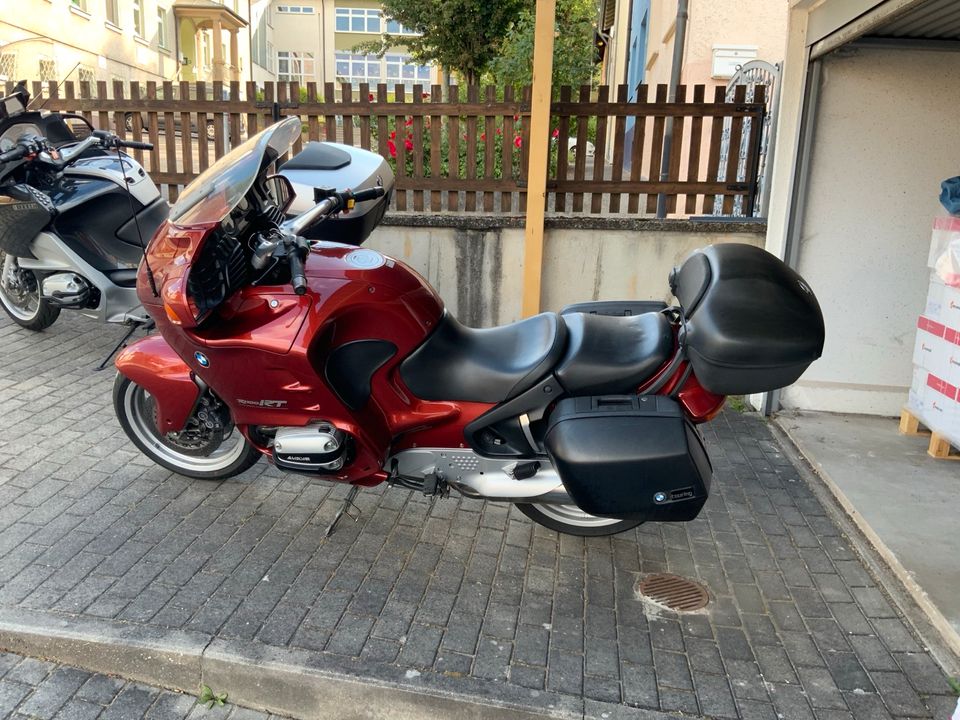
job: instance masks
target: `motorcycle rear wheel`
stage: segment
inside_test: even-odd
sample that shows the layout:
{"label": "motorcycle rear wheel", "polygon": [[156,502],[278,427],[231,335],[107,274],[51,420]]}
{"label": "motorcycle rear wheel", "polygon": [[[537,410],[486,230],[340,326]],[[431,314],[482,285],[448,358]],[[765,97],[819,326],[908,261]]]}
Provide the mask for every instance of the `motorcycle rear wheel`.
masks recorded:
{"label": "motorcycle rear wheel", "polygon": [[590,515],[575,505],[535,504],[515,503],[516,507],[526,516],[538,524],[555,531],[576,536],[591,537],[612,535],[624,532],[640,525],[644,521],[634,520],[621,520]]}
{"label": "motorcycle rear wheel", "polygon": [[145,389],[118,372],[114,387],[114,406],[119,422],[125,433],[138,449],[156,463],[178,474],[193,478],[209,480],[221,480],[240,474],[254,465],[260,459],[261,453],[252,445],[231,425],[220,437],[204,438],[202,423],[193,422],[197,419],[193,415],[187,423],[198,426],[194,441],[188,442],[178,437],[186,433],[161,433],[157,426],[154,400]]}
{"label": "motorcycle rear wheel", "polygon": [[32,271],[19,268],[16,264],[16,259],[0,249],[0,304],[11,319],[23,328],[35,331],[41,331],[52,325],[59,318],[60,308],[52,305],[41,297],[40,288],[41,278]]}

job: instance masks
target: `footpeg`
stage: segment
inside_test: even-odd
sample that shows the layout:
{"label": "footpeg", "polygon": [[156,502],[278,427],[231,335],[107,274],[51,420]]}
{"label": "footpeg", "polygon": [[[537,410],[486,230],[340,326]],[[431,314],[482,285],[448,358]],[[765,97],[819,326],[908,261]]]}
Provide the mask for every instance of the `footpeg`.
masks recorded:
{"label": "footpeg", "polygon": [[438,496],[445,497],[449,496],[449,486],[445,480],[437,473],[432,473],[424,478],[422,487],[422,491],[425,496],[430,496],[434,497]]}
{"label": "footpeg", "polygon": [[[344,515],[357,522],[361,513],[360,508],[353,502],[359,492],[359,486],[352,486],[349,491],[341,507],[335,515],[332,521],[325,531],[325,537],[330,537],[335,530],[338,523]],[[356,512],[356,516],[350,513],[351,506]]]}
{"label": "footpeg", "polygon": [[525,480],[534,476],[539,470],[541,466],[539,462],[535,461],[527,462],[517,463],[512,472],[514,479],[519,480]]}

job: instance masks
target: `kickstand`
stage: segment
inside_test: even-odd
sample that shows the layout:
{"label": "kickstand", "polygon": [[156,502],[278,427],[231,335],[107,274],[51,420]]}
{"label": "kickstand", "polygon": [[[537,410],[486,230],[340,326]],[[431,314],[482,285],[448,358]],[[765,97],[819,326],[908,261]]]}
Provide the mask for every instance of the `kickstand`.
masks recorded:
{"label": "kickstand", "polygon": [[136,331],[142,327],[146,328],[148,332],[152,329],[153,323],[134,323],[128,331],[114,348],[95,369],[95,371],[100,371],[104,370],[109,362],[116,353],[126,346],[129,339]]}
{"label": "kickstand", "polygon": [[[355,522],[359,519],[360,509],[355,505],[353,501],[359,492],[359,486],[352,486],[347,495],[342,505],[327,528],[325,533],[325,537],[330,537],[335,530],[338,523],[345,514]],[[349,511],[349,507],[353,507],[357,512],[356,518]]]}

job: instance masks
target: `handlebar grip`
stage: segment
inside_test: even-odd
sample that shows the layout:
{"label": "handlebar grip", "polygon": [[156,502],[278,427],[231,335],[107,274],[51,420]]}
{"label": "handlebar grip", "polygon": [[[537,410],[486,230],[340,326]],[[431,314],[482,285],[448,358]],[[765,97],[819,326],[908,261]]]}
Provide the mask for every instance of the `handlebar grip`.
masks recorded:
{"label": "handlebar grip", "polygon": [[355,202],[362,202],[382,197],[386,192],[383,187],[379,186],[375,187],[353,192],[353,198]]}
{"label": "handlebar grip", "polygon": [[20,159],[26,156],[28,153],[27,149],[21,146],[19,146],[0,154],[0,162],[4,163]]}
{"label": "handlebar grip", "polygon": [[298,295],[302,295],[306,293],[307,287],[304,265],[298,248],[294,248],[288,255],[288,263],[291,274],[291,282],[294,292]]}
{"label": "handlebar grip", "polygon": [[155,146],[151,143],[136,141],[119,140],[116,140],[116,145],[119,147],[146,150],[153,150]]}

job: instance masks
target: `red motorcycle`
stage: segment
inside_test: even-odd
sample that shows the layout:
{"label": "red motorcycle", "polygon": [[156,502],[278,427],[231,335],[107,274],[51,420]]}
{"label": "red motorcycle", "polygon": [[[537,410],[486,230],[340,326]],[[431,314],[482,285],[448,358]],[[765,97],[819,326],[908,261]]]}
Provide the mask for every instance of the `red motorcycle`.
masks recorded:
{"label": "red motorcycle", "polygon": [[[244,471],[264,455],[280,468],[353,485],[330,531],[361,487],[385,483],[444,497],[452,489],[471,498],[512,502],[531,519],[549,528],[577,535],[613,535],[647,521],[688,521],[696,517],[708,496],[712,469],[697,426],[720,412],[726,395],[759,392],[791,384],[821,352],[824,338],[822,315],[814,294],[800,276],[772,255],[751,246],[723,243],[695,252],[669,278],[678,306],[623,303],[588,303],[485,330],[461,326],[427,282],[403,263],[357,244],[381,218],[391,189],[375,181],[360,191],[316,190],[316,206],[290,221],[283,214],[293,194],[288,180],[268,172],[301,133],[300,121],[292,117],[265,130],[230,153],[186,189],[150,243],[138,275],[137,293],[160,332],[133,344],[116,359],[115,407],[123,428],[140,450],[164,467],[195,478],[222,478]],[[304,239],[321,227],[351,244]]]}

